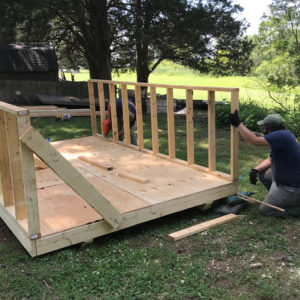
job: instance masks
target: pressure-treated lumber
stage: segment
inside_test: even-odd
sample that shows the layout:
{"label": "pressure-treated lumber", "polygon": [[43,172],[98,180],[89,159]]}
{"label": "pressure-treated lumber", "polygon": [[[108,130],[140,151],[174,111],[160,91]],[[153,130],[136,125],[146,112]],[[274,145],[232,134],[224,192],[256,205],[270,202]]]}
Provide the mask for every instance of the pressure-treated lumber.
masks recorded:
{"label": "pressure-treated lumber", "polygon": [[[29,234],[32,239],[37,238],[40,234],[40,227],[39,214],[37,194],[36,183],[36,177],[34,165],[34,160],[32,151],[23,143],[21,141],[19,144],[22,169],[22,178],[26,208],[27,224],[27,229]],[[19,135],[23,135],[30,127],[30,118],[27,114],[23,116],[18,116],[17,121],[18,131]]]}
{"label": "pressure-treated lumber", "polygon": [[223,224],[237,218],[237,215],[233,214],[229,214],[212,220],[201,223],[185,229],[169,234],[168,236],[172,241],[176,241],[192,235],[206,230],[213,227],[217,225]]}
{"label": "pressure-treated lumber", "polygon": [[97,191],[75,168],[42,137],[34,128],[30,128],[21,138],[22,142],[24,143],[36,154],[62,179],[88,203],[100,214],[104,217],[104,218],[112,227],[117,228],[120,224],[123,218],[121,214],[108,202],[106,198]]}
{"label": "pressure-treated lumber", "polygon": [[4,112],[17,116],[18,115],[23,116],[21,115],[26,115],[28,114],[28,110],[21,107],[18,107],[4,102],[0,101],[1,110]]}
{"label": "pressure-treated lumber", "polygon": [[148,178],[144,178],[140,176],[129,174],[122,172],[117,172],[118,176],[125,178],[129,180],[144,184],[147,183],[151,182],[150,181]]}
{"label": "pressure-treated lumber", "polygon": [[11,168],[12,183],[14,199],[15,211],[17,220],[21,220],[26,218],[26,208],[25,203],[24,188],[22,174],[23,170],[22,169],[22,163],[20,153],[19,136],[17,124],[17,116],[13,114],[9,113],[5,113],[6,115],[7,127],[9,156]]}
{"label": "pressure-treated lumber", "polygon": [[91,164],[108,171],[113,170],[113,166],[106,163],[95,161],[90,158],[88,158],[84,156],[78,156],[78,160],[79,159],[83,161]]}
{"label": "pressure-treated lumber", "polygon": [[4,205],[5,207],[13,205],[14,202],[13,195],[12,179],[10,165],[8,146],[7,132],[6,119],[4,111],[0,110],[0,137],[1,135],[0,142],[0,165],[1,181],[3,189],[2,194],[3,192],[3,199]]}

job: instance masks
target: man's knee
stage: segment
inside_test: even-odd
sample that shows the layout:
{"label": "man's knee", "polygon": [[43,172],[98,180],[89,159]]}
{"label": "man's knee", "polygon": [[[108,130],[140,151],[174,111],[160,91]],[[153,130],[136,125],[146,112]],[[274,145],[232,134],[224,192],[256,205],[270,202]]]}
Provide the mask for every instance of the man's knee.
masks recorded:
{"label": "man's knee", "polygon": [[285,215],[285,213],[280,211],[267,206],[268,205],[265,205],[261,204],[259,208],[260,213],[266,216],[271,217],[281,217]]}

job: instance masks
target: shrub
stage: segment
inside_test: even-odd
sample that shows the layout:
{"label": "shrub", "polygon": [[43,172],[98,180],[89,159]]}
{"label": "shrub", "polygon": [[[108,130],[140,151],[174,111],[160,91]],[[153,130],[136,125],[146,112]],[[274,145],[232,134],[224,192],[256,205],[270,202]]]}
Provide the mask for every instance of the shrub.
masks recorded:
{"label": "shrub", "polygon": [[[268,115],[268,110],[265,108],[261,107],[251,101],[246,103],[241,103],[239,106],[239,115],[241,120],[245,125],[248,128],[253,131],[259,131],[260,129],[258,125],[257,126],[257,121],[261,120],[266,117],[267,113]],[[225,103],[224,105],[217,105],[216,108],[216,126],[219,127],[224,127],[229,125],[229,121],[230,105],[229,103]]]}

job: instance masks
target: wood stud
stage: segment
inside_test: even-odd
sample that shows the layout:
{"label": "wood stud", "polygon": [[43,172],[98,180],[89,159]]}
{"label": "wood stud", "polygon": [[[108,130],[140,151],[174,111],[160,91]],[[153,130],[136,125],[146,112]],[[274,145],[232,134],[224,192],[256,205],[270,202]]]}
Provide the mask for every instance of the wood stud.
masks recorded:
{"label": "wood stud", "polygon": [[141,91],[141,87],[139,86],[135,86],[135,97],[136,113],[137,129],[138,145],[139,149],[143,149],[144,147],[143,127],[143,119],[142,106]]}
{"label": "wood stud", "polygon": [[121,87],[122,101],[123,120],[124,141],[124,142],[127,146],[128,145],[131,143],[130,134],[130,126],[129,117],[128,98],[127,85],[123,85],[122,83]]}
{"label": "wood stud", "polygon": [[187,88],[186,93],[186,118],[187,138],[187,160],[190,165],[194,164],[194,129],[193,110],[193,91]]}
{"label": "wood stud", "polygon": [[115,91],[115,87],[114,83],[110,83],[109,85],[110,103],[111,111],[112,129],[113,141],[116,142],[118,141],[118,126],[117,117],[116,104]]}
{"label": "wood stud", "polygon": [[98,97],[99,101],[100,113],[101,127],[102,133],[103,135],[103,126],[102,122],[106,119],[105,102],[104,95],[104,90],[103,83],[99,82],[98,83]]}
{"label": "wood stud", "polygon": [[157,154],[159,152],[158,135],[158,130],[157,111],[156,91],[156,87],[151,86],[150,89],[150,99],[151,115],[151,119],[152,139],[152,146],[153,154]]}
{"label": "wood stud", "polygon": [[172,88],[168,88],[167,91],[167,108],[168,128],[168,140],[169,156],[172,160],[173,159],[176,157],[175,138],[174,118],[174,107],[173,90]]}
{"label": "wood stud", "polygon": [[208,94],[208,167],[210,171],[215,171],[216,169],[216,137],[215,116],[215,92],[213,91],[209,91]]}
{"label": "wood stud", "polygon": [[95,104],[94,89],[94,83],[90,81],[89,80],[88,85],[89,98],[90,104],[90,112],[91,116],[92,134],[94,135],[98,133],[97,127],[96,110]]}

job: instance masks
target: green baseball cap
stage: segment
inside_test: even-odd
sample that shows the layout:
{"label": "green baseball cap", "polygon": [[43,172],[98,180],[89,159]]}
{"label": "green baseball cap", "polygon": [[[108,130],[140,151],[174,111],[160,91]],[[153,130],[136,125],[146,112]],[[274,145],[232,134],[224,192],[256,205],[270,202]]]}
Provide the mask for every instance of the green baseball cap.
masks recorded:
{"label": "green baseball cap", "polygon": [[264,118],[264,119],[257,122],[258,125],[261,126],[266,125],[270,127],[271,128],[278,128],[283,122],[280,116],[276,114],[269,114],[269,115]]}

